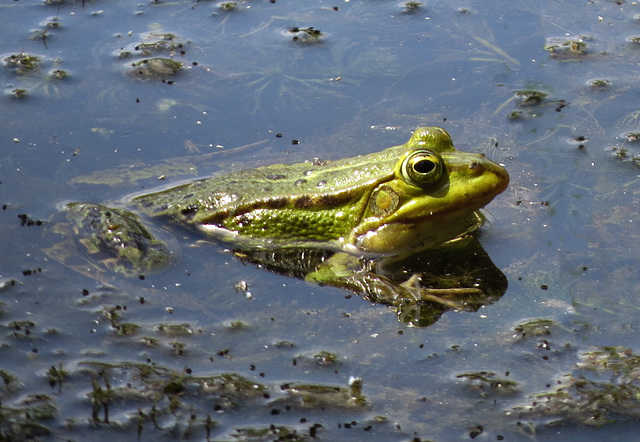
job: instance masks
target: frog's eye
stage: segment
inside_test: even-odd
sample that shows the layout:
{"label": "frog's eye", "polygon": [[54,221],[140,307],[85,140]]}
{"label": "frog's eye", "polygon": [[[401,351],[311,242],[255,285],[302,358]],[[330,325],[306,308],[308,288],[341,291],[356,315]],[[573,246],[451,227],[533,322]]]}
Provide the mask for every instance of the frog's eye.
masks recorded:
{"label": "frog's eye", "polygon": [[402,170],[403,178],[408,182],[422,188],[429,188],[438,185],[442,179],[445,172],[443,160],[440,156],[434,152],[427,150],[419,150],[414,152],[406,158],[402,166]]}

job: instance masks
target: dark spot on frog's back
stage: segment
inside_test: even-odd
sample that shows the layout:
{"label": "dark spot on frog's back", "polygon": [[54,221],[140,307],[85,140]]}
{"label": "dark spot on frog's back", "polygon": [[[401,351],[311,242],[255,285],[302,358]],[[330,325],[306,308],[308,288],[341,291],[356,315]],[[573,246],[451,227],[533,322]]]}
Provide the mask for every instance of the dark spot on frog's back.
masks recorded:
{"label": "dark spot on frog's back", "polygon": [[[140,205],[144,208],[148,208],[154,206],[154,204],[150,201],[143,199],[142,198]],[[165,206],[164,204],[165,208],[163,209],[166,209],[166,204]]]}
{"label": "dark spot on frog's back", "polygon": [[186,207],[182,209],[181,208],[181,213],[184,215],[187,220],[191,220],[195,215],[197,213],[198,207],[197,205],[190,205]]}
{"label": "dark spot on frog's back", "polygon": [[274,209],[278,209],[286,207],[289,201],[288,197],[281,197],[277,198],[273,198],[269,199],[265,202],[267,208]]}
{"label": "dark spot on frog's back", "polygon": [[318,205],[325,207],[337,207],[342,206],[352,201],[352,197],[349,193],[343,192],[344,193],[330,194],[320,195],[318,198]]}
{"label": "dark spot on frog's back", "polygon": [[319,158],[315,158],[312,164],[316,166],[325,166],[327,163],[327,161],[325,161]]}
{"label": "dark spot on frog's back", "polygon": [[151,211],[151,213],[155,214],[155,215],[163,213],[167,211],[169,207],[167,203],[161,204],[157,204],[151,201],[146,200],[142,200],[140,204],[140,206]]}
{"label": "dark spot on frog's back", "polygon": [[279,174],[270,174],[265,177],[269,180],[273,181],[285,179],[286,177],[285,175]]}
{"label": "dark spot on frog's back", "polygon": [[307,209],[311,207],[312,207],[313,202],[311,197],[309,196],[302,196],[297,198],[294,202],[294,207],[297,209]]}

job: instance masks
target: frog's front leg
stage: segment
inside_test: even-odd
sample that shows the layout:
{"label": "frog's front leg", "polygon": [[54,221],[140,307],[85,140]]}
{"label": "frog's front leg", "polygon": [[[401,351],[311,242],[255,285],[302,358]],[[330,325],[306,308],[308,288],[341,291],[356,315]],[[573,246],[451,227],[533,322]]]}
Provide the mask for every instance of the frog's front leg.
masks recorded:
{"label": "frog's front leg", "polygon": [[474,288],[431,288],[421,287],[419,274],[414,274],[407,280],[401,283],[396,282],[376,272],[377,260],[363,258],[343,253],[337,253],[319,265],[315,271],[306,275],[305,280],[322,285],[328,285],[343,288],[362,295],[372,301],[386,304],[397,305],[401,303],[426,301],[441,305],[449,309],[465,309],[465,302],[458,300],[467,296],[474,296],[483,295],[482,289]]}

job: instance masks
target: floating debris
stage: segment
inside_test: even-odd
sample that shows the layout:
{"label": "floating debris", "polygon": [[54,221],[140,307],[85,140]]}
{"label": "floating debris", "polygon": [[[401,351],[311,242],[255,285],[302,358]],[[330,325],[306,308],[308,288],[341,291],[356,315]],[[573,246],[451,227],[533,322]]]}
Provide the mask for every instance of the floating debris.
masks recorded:
{"label": "floating debris", "polygon": [[587,44],[584,41],[586,37],[566,38],[551,37],[546,39],[546,43],[544,49],[550,53],[552,58],[565,58],[569,59],[574,58],[578,58],[587,54],[588,50]]}
{"label": "floating debris", "polygon": [[594,80],[589,80],[587,83],[588,86],[595,90],[601,90],[608,87],[612,85],[612,82],[606,79],[592,79]]}
{"label": "floating debris", "polygon": [[423,4],[419,2],[415,1],[410,1],[402,3],[402,7],[405,8],[403,12],[408,13],[414,12],[415,11],[423,7]]}
{"label": "floating debris", "polygon": [[321,37],[324,37],[324,34],[319,30],[312,27],[304,28],[295,27],[288,29],[288,33],[293,34],[292,41],[304,43],[316,43],[320,42]]}
{"label": "floating debris", "polygon": [[218,3],[218,8],[224,11],[231,11],[235,9],[236,9],[237,3],[238,2],[223,2],[219,4]]}
{"label": "floating debris", "polygon": [[131,72],[136,77],[146,79],[163,79],[167,77],[175,75],[183,66],[183,63],[169,58],[159,57],[155,57],[142,60],[131,64],[132,68]]}
{"label": "floating debris", "polygon": [[3,58],[2,61],[5,66],[11,67],[15,69],[16,73],[21,74],[39,69],[40,67],[41,57],[21,52],[17,54],[13,54]]}

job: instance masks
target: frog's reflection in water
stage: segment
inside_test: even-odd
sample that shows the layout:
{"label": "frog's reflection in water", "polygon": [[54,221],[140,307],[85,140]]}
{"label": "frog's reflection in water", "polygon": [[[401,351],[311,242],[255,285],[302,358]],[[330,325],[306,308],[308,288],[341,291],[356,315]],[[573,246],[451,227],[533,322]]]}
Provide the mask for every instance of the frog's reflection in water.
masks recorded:
{"label": "frog's reflection in water", "polygon": [[[347,289],[372,302],[389,305],[397,314],[399,320],[408,325],[419,327],[427,327],[433,324],[448,310],[473,312],[500,299],[506,291],[508,284],[507,278],[494,264],[475,236],[469,235],[439,247],[399,258],[381,259],[356,257],[328,250],[296,248],[272,250],[236,250],[235,255],[241,260],[284,275],[305,279],[316,271],[321,271],[325,263],[331,262],[329,271],[333,272],[329,285]],[[342,265],[336,266],[336,258]]]}

